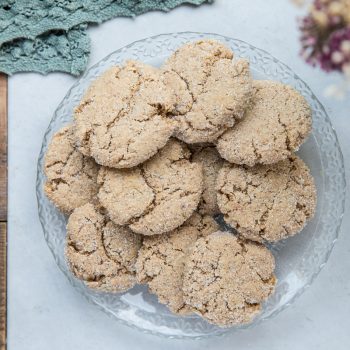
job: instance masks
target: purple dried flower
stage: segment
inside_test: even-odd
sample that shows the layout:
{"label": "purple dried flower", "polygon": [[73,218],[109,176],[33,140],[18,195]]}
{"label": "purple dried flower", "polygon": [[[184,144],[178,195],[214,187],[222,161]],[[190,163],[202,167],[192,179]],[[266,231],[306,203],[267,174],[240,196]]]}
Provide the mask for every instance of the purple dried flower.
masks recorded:
{"label": "purple dried flower", "polygon": [[323,50],[320,54],[320,58],[319,60],[321,68],[326,71],[330,71],[334,70],[338,71],[342,71],[344,64],[350,63],[350,54],[342,49],[342,45],[345,41],[350,43],[350,26],[345,28],[337,30],[331,33],[325,45],[326,50]]}
{"label": "purple dried flower", "polygon": [[314,0],[311,12],[305,17],[300,20],[299,25],[301,32],[301,39],[302,47],[301,54],[308,64],[314,65],[318,65],[326,71],[336,70],[341,71],[346,63],[350,63],[350,23],[345,15],[347,12],[341,12],[338,7],[346,9],[350,6],[350,0]]}

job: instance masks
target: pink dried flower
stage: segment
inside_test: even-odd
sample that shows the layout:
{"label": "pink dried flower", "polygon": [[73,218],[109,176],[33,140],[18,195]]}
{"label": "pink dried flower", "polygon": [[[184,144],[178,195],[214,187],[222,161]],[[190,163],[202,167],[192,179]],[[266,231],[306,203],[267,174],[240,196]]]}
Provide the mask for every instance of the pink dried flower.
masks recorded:
{"label": "pink dried flower", "polygon": [[350,0],[314,0],[309,14],[300,21],[299,25],[301,32],[301,39],[302,47],[301,54],[308,63],[314,65],[318,65],[326,71],[342,71],[344,66],[350,63],[350,24],[348,20],[348,11],[342,11],[350,8]]}
{"label": "pink dried flower", "polygon": [[337,30],[331,33],[326,43],[327,50],[323,50],[320,55],[320,67],[326,71],[330,71],[334,70],[338,71],[342,71],[345,64],[350,63],[350,54],[342,49],[343,43],[350,42],[350,26],[345,28]]}

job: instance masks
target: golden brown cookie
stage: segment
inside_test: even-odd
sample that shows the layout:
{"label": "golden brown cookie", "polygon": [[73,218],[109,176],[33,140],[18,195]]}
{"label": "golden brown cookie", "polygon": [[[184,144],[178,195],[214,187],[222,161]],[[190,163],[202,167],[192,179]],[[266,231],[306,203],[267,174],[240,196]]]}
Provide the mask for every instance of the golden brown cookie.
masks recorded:
{"label": "golden brown cookie", "polygon": [[197,240],[187,258],[185,266],[183,289],[186,304],[210,323],[224,327],[251,322],[261,309],[261,303],[267,299],[274,290],[276,279],[274,275],[275,262],[273,256],[267,248],[260,244],[241,240],[227,232],[216,232],[208,236]]}
{"label": "golden brown cookie", "polygon": [[137,279],[139,283],[147,283],[150,291],[158,296],[159,302],[166,304],[172,312],[183,314],[190,312],[189,308],[184,304],[182,288],[183,280],[184,262],[190,248],[199,237],[204,237],[218,230],[219,226],[211,216],[204,216],[194,213],[182,226],[167,234],[145,237],[139,253],[136,265]]}
{"label": "golden brown cookie", "polygon": [[233,126],[236,120],[242,117],[246,108],[249,104],[252,92],[248,61],[242,59],[233,61],[233,52],[221,43],[213,40],[201,40],[196,42],[189,43],[181,47],[171,55],[163,67],[166,84],[172,89],[177,101],[173,112],[177,127],[174,135],[187,143],[206,142],[212,142],[228,128]]}
{"label": "golden brown cookie", "polygon": [[81,207],[74,210],[69,218],[67,227],[66,250],[66,258],[69,266],[73,274],[84,282],[88,287],[108,292],[122,292],[134,286],[136,282],[135,273],[135,265],[138,251],[141,246],[141,236],[135,234],[125,227],[118,226],[104,217],[92,204],[88,203]]}
{"label": "golden brown cookie", "polygon": [[287,159],[271,165],[258,165],[251,167],[226,164],[220,171],[217,179],[218,203],[220,209],[224,216],[225,220],[243,236],[249,239],[257,241],[276,241],[293,235],[301,231],[307,220],[313,217],[316,205],[316,190],[313,178],[308,168],[302,160],[296,156],[291,156]]}
{"label": "golden brown cookie", "polygon": [[91,201],[96,195],[98,190],[97,177],[99,167],[92,158],[83,155],[75,148],[73,129],[72,124],[60,129],[54,136],[47,150],[45,157],[44,171],[47,178],[44,189],[47,196],[59,209],[65,213],[70,213],[76,208],[81,206]]}
{"label": "golden brown cookie", "polygon": [[117,224],[127,224],[134,232],[145,235],[162,234],[170,231],[180,226],[190,217],[197,207],[201,196],[203,178],[201,165],[190,162],[191,154],[186,145],[172,138],[164,148],[148,161],[133,169],[119,169],[101,168],[99,182],[101,186],[98,196],[101,204],[107,211],[110,217]]}
{"label": "golden brown cookie", "polygon": [[310,132],[312,126],[311,111],[310,107],[305,99],[301,94],[291,87],[278,82],[268,81],[254,81],[253,84],[254,91],[252,103],[252,107],[246,112],[246,116],[231,129],[225,132],[217,141],[217,148],[222,157],[232,163],[241,164],[252,166],[256,164],[271,164],[281,160],[285,159],[296,151],[305,140]]}
{"label": "golden brown cookie", "polygon": [[216,179],[219,171],[223,165],[224,161],[220,156],[215,148],[216,147],[206,147],[194,152],[192,158],[193,162],[201,164],[203,167],[203,193],[198,208],[198,212],[202,214],[214,215],[220,213],[217,203],[216,183]]}
{"label": "golden brown cookie", "polygon": [[128,168],[138,165],[151,157],[164,146],[174,131],[174,124],[167,114],[173,107],[174,101],[173,96],[163,82],[163,77],[158,69],[139,62],[130,61],[121,67],[116,66],[110,69],[93,82],[77,108],[74,115],[76,126],[76,135],[78,144],[82,153],[94,157],[96,162],[102,165],[118,168]]}

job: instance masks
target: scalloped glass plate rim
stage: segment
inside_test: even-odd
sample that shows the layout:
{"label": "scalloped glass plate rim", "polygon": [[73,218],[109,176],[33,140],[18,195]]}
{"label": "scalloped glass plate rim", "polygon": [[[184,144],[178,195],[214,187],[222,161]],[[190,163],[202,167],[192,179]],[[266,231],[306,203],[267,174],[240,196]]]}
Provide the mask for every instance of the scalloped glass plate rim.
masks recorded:
{"label": "scalloped glass plate rim", "polygon": [[[171,33],[161,34],[136,41],[113,52],[88,69],[69,90],[65,97],[59,105],[49,126],[44,136],[43,143],[38,162],[37,194],[39,215],[43,229],[45,238],[57,264],[61,270],[73,285],[79,289],[79,283],[69,275],[56,254],[54,247],[50,241],[46,227],[43,218],[43,208],[40,201],[42,196],[42,179],[40,176],[42,173],[43,155],[47,146],[50,136],[53,132],[51,125],[55,120],[59,118],[59,113],[76,88],[88,77],[90,73],[101,66],[112,58],[136,46],[147,42],[152,43],[163,38],[171,41],[179,37],[188,38],[188,41],[207,37],[238,44],[248,47],[254,54],[259,55],[263,54],[267,60],[282,67],[286,73],[303,87],[310,98],[314,101],[323,117],[325,125],[330,133],[329,136],[334,143],[334,151],[337,157],[338,165],[338,180],[341,186],[346,187],[343,157],[338,141],[337,136],[332,126],[328,116],[324,108],[307,84],[299,77],[286,65],[264,50],[255,47],[241,40],[231,38],[217,34],[210,33],[188,32],[179,32],[177,33]],[[338,236],[344,211],[345,203],[345,195],[343,191],[343,195],[338,195],[336,199],[337,207],[339,213],[336,218],[336,224],[333,230],[332,240],[328,245],[324,255],[322,263],[314,270],[311,276],[308,280],[288,301],[265,317],[261,318],[249,325],[222,329],[212,333],[195,335],[181,334],[169,334],[142,328],[127,320],[119,318],[112,312],[101,305],[92,297],[82,293],[87,300],[96,305],[108,314],[122,323],[147,333],[155,334],[175,338],[189,338],[196,339],[216,335],[222,335],[233,329],[237,329],[248,328],[261,322],[261,321],[274,316],[283,310],[299,297],[313,281],[327,261]],[[322,168],[324,162],[321,158]]]}

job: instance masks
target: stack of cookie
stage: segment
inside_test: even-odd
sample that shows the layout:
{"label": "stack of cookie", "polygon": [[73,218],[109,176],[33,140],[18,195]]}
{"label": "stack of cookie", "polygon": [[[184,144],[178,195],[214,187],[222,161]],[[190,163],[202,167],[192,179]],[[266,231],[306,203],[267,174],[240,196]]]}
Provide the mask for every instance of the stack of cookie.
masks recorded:
{"label": "stack of cookie", "polygon": [[[177,50],[160,69],[138,62],[131,61],[120,67],[111,68],[93,82],[75,111],[74,123],[63,128],[55,134],[46,154],[45,169],[47,179],[45,190],[48,197],[61,211],[69,215],[66,242],[66,258],[72,273],[89,287],[108,292],[123,292],[139,283],[145,283],[154,294],[176,314],[198,313],[208,321],[221,326],[249,323],[260,310],[262,304],[272,293],[276,284],[274,257],[263,243],[276,241],[298,233],[314,214],[316,203],[316,192],[313,179],[305,163],[294,154],[311,131],[311,111],[305,99],[291,87],[276,82],[251,80],[248,61],[234,58],[231,50],[219,42],[204,40],[185,45]],[[225,221],[233,228],[232,232],[221,231],[217,218],[223,215]]]}

